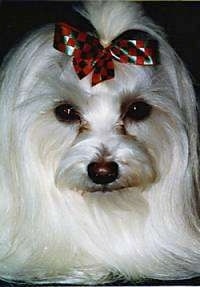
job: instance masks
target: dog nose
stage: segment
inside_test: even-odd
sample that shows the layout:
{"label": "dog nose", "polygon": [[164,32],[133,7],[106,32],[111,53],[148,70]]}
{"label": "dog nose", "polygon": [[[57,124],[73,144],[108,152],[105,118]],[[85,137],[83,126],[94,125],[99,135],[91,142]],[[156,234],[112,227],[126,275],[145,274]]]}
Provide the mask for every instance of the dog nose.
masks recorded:
{"label": "dog nose", "polygon": [[114,162],[92,162],[88,165],[87,172],[88,170],[88,175],[93,182],[97,184],[102,184],[102,185],[111,183],[117,179],[119,172],[119,168],[117,163],[113,161]]}

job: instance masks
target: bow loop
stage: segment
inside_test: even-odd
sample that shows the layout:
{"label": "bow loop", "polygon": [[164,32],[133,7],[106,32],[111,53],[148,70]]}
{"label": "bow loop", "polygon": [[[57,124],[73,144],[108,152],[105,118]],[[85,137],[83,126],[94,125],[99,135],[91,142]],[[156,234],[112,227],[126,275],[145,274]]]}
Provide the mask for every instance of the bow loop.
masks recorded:
{"label": "bow loop", "polygon": [[92,78],[92,86],[93,86],[103,81],[111,79],[114,77],[114,64],[113,60],[123,63],[129,63],[137,65],[149,66],[158,64],[158,46],[157,41],[153,40],[146,32],[135,30],[131,30],[127,31],[112,41],[108,47],[104,48],[101,44],[99,40],[88,32],[82,32],[75,28],[65,23],[56,24],[54,40],[54,47],[61,52],[65,53],[69,56],[73,56],[73,66],[79,78],[83,78],[93,71]]}

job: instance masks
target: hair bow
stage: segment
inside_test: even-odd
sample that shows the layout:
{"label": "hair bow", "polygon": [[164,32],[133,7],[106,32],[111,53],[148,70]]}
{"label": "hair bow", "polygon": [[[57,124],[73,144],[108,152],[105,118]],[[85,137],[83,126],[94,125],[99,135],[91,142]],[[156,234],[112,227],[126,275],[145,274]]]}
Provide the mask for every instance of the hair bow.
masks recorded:
{"label": "hair bow", "polygon": [[114,75],[114,64],[113,60],[123,63],[133,63],[131,64],[146,66],[155,65],[159,63],[158,50],[158,42],[152,38],[148,33],[137,30],[128,30],[112,41],[110,45],[106,47],[102,46],[98,38],[94,37],[90,32],[83,32],[65,23],[57,23],[55,27],[54,44],[54,48],[70,56],[73,56],[73,66],[79,78],[83,78],[93,71],[92,78],[92,86],[93,86],[105,80],[113,79]]}

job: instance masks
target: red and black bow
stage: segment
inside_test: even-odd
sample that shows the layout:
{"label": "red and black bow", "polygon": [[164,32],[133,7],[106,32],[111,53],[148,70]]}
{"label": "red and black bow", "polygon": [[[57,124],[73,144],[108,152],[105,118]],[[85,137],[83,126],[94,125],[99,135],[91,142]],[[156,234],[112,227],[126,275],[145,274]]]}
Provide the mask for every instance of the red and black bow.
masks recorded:
{"label": "red and black bow", "polygon": [[88,32],[83,32],[65,23],[57,23],[55,27],[54,46],[57,50],[67,54],[69,56],[73,56],[73,66],[79,78],[83,78],[93,71],[92,78],[92,86],[93,86],[105,80],[113,79],[114,75],[114,60],[124,63],[132,63],[136,65],[149,66],[159,64],[158,48],[158,44],[156,40],[152,39],[148,33],[136,30],[128,30],[112,41],[108,47],[103,47],[98,39]]}

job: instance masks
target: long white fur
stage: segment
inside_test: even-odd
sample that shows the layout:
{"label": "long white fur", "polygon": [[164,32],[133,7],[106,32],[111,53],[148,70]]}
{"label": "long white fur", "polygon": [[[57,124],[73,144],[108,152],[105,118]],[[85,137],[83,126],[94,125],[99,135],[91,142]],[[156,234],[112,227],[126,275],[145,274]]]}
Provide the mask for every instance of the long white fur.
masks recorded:
{"label": "long white fur", "polygon": [[[161,60],[159,67],[142,67],[126,64],[115,63],[115,78],[91,88],[91,74],[80,81],[72,68],[71,58],[55,50],[52,46],[54,26],[49,25],[33,33],[8,55],[1,69],[0,108],[0,278],[7,280],[20,280],[28,282],[47,282],[89,284],[105,283],[120,278],[135,280],[139,278],[180,279],[198,276],[200,272],[199,177],[197,114],[196,102],[190,79],[181,61],[165,40],[159,28],[152,23],[143,13],[139,4],[127,1],[89,1],[85,6],[84,14],[92,23],[104,42],[109,42],[121,33],[129,29],[139,29],[148,32],[159,41]],[[87,176],[87,164],[101,156],[103,147],[109,151],[108,159],[117,161],[120,167],[121,178],[112,184],[112,192],[102,193]],[[153,105],[153,114],[143,122],[125,125],[127,136],[120,134],[117,130],[120,117],[120,108],[123,101],[141,98]],[[90,129],[80,134],[78,125],[66,125],[57,121],[53,111],[57,104],[63,101],[71,101],[78,106]]]}

